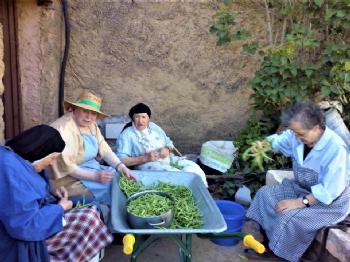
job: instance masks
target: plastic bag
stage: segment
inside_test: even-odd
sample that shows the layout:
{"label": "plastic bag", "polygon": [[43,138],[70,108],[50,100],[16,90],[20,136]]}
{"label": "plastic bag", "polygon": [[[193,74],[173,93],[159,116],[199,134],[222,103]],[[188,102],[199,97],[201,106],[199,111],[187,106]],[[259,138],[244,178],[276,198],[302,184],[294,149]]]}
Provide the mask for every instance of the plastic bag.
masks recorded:
{"label": "plastic bag", "polygon": [[349,149],[350,147],[350,133],[343,120],[341,116],[337,110],[333,109],[329,109],[329,110],[325,112],[326,124],[326,125],[341,137],[347,145]]}
{"label": "plastic bag", "polygon": [[200,159],[201,163],[209,167],[219,171],[223,173],[227,171],[230,168],[235,157],[235,153],[238,149],[233,145],[232,141],[208,141],[203,144],[201,148]]}

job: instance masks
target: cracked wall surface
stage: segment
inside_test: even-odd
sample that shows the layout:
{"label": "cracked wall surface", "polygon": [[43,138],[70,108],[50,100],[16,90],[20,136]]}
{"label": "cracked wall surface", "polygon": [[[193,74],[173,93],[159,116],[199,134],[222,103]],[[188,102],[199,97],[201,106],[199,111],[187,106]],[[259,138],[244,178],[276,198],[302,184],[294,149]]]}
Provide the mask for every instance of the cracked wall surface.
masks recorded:
{"label": "cracked wall surface", "polygon": [[[218,1],[133,1],[112,1],[74,0],[69,2],[71,41],[65,80],[65,97],[69,100],[74,100],[83,89],[92,90],[104,98],[103,109],[107,114],[127,114],[130,107],[139,102],[144,102],[151,107],[153,120],[161,126],[174,141],[175,145],[186,153],[198,152],[202,143],[208,140],[231,140],[233,135],[243,126],[249,115],[249,96],[251,92],[248,83],[258,66],[256,58],[241,53],[242,42],[234,42],[229,45],[220,47],[216,46],[216,36],[209,33],[209,24],[217,10]],[[38,7],[33,0],[20,0],[20,14],[21,84],[24,91],[24,112],[30,112],[24,126],[28,127],[38,122],[49,123],[57,117],[59,67],[63,51],[63,32],[62,9],[58,0],[48,7]],[[243,5],[237,7],[236,23],[253,31],[256,38],[265,39],[264,13]]]}

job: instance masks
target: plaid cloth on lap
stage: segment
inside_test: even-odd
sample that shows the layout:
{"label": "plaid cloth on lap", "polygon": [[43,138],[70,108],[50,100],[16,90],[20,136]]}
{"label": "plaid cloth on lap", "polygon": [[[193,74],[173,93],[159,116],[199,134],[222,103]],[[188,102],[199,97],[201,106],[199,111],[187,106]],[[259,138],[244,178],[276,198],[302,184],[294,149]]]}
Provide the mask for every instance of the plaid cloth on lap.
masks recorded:
{"label": "plaid cloth on lap", "polygon": [[50,261],[62,261],[66,262],[70,261],[74,262],[83,261],[88,261],[94,257],[100,250],[112,242],[113,237],[107,230],[106,226],[104,224],[100,219],[99,212],[92,208],[85,208],[78,210],[73,210],[65,214],[65,218],[67,223],[63,230],[47,240],[46,241],[48,252],[50,257]]}

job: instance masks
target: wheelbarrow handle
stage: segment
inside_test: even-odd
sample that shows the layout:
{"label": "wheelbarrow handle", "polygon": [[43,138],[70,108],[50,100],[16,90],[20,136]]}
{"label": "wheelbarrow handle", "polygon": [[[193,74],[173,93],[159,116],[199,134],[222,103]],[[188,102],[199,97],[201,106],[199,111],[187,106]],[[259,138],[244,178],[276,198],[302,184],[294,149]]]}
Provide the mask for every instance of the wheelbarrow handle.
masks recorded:
{"label": "wheelbarrow handle", "polygon": [[214,233],[202,234],[198,234],[196,235],[200,238],[217,239],[234,238],[243,241],[244,246],[248,247],[252,249],[256,252],[260,254],[264,253],[266,249],[265,248],[263,244],[262,244],[258,241],[250,234],[239,232],[234,232],[232,233]]}
{"label": "wheelbarrow handle", "polygon": [[266,251],[265,246],[258,241],[250,234],[248,234],[243,238],[243,242],[244,246],[248,247],[252,249],[259,254],[262,254]]}
{"label": "wheelbarrow handle", "polygon": [[135,238],[133,234],[126,234],[123,238],[123,253],[126,255],[131,255],[133,252],[135,242]]}

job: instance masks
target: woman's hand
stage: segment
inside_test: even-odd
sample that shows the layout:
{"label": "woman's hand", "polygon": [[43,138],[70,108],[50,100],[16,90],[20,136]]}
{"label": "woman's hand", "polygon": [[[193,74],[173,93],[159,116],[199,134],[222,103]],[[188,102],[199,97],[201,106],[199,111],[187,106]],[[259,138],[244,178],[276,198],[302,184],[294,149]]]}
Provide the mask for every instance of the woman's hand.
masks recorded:
{"label": "woman's hand", "polygon": [[73,205],[72,201],[68,200],[68,193],[66,189],[63,186],[56,190],[56,197],[57,195],[59,199],[60,197],[60,202],[59,200],[58,204],[61,205],[65,212],[70,209],[71,209]]}
{"label": "woman's hand", "polygon": [[146,161],[144,162],[151,162],[157,160],[159,157],[159,153],[155,151],[152,151],[148,153],[144,156],[146,156]]}
{"label": "woman's hand", "polygon": [[288,213],[288,212],[298,208],[303,208],[305,207],[300,198],[296,198],[298,199],[289,199],[280,201],[276,204],[275,209],[276,212],[281,214],[285,214]]}
{"label": "woman's hand", "polygon": [[161,156],[159,157],[163,159],[169,156],[170,155],[170,151],[169,148],[165,147],[161,148],[159,155]]}
{"label": "woman's hand", "polygon": [[136,180],[134,176],[132,174],[131,170],[127,168],[123,163],[120,167],[120,169],[119,169],[123,176],[125,176],[127,178],[135,181]]}
{"label": "woman's hand", "polygon": [[113,171],[107,170],[100,170],[101,171],[97,171],[95,174],[96,179],[95,180],[103,184],[110,183],[108,182],[112,181],[114,174],[113,176]]}
{"label": "woman's hand", "polygon": [[42,171],[47,167],[55,162],[61,154],[61,153],[54,152],[43,158],[37,161],[36,161],[32,164],[36,172],[38,172],[38,173]]}

